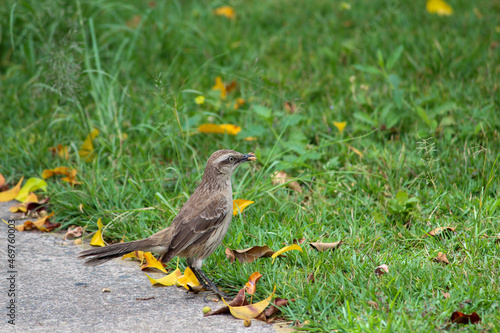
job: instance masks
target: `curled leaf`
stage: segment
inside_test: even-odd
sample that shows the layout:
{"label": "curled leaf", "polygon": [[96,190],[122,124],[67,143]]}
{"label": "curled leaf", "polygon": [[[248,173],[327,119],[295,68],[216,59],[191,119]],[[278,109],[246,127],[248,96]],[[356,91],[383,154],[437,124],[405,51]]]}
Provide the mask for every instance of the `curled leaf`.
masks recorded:
{"label": "curled leaf", "polygon": [[25,177],[21,177],[20,181],[12,188],[8,190],[1,192],[0,193],[0,202],[5,202],[13,200],[17,197],[20,191],[22,182],[24,178]]}
{"label": "curled leaf", "polygon": [[175,285],[178,278],[182,276],[182,274],[179,268],[178,268],[171,273],[167,275],[157,279],[151,277],[147,274],[145,273],[152,285],[154,285],[158,284],[164,286],[170,286]]}
{"label": "curled leaf", "polygon": [[176,285],[177,285],[181,286],[189,290],[190,288],[188,287],[192,286],[190,287],[200,286],[200,284],[198,280],[192,270],[188,267],[185,270],[184,274],[178,277],[176,283],[175,281]]}
{"label": "curled leaf", "polygon": [[239,212],[243,212],[244,209],[250,205],[254,203],[254,201],[247,200],[241,199],[237,199],[233,200],[233,215],[236,216]]}
{"label": "curled leaf", "polygon": [[73,228],[69,227],[64,237],[64,241],[65,240],[71,237],[76,238],[81,237],[83,234],[83,228],[80,226]]}
{"label": "curled leaf", "polygon": [[142,251],[134,251],[122,256],[122,260],[128,258],[137,259],[139,260],[141,265],[142,265],[145,259],[144,256],[144,252]]}
{"label": "curled leaf", "polygon": [[155,258],[151,252],[144,252],[143,255],[144,259],[147,261],[146,264],[145,264],[141,266],[141,270],[143,270],[149,268],[155,268],[165,273],[168,273],[164,267],[161,262],[160,262]]}
{"label": "curled leaf", "polygon": [[439,236],[446,238],[450,238],[453,235],[455,234],[455,228],[451,227],[438,227],[428,233],[429,234],[424,235],[424,237],[429,236],[434,236],[432,237]]}
{"label": "curled leaf", "polygon": [[263,257],[271,257],[275,252],[268,247],[269,246],[263,245],[265,246],[256,246],[241,250],[234,250],[227,248],[225,252],[227,258],[231,260],[231,264],[236,259],[241,263],[251,263],[257,259]]}
{"label": "curled leaf", "polygon": [[70,185],[74,186],[75,185],[79,185],[82,183],[78,181],[76,181],[76,177],[77,171],[76,169],[72,169],[69,173],[67,177],[62,178],[62,180],[67,182],[71,184]]}
{"label": "curled leaf", "polygon": [[[233,307],[237,307],[247,305],[249,304],[245,296],[245,287],[240,289],[237,295],[228,305]],[[217,310],[208,312],[204,316],[216,315],[218,314],[229,313],[230,311],[228,306],[225,306]]]}
{"label": "curled leaf", "polygon": [[275,258],[280,255],[286,252],[294,250],[298,250],[298,251],[302,252],[302,248],[298,245],[296,244],[292,244],[294,245],[286,246],[282,248],[276,252],[271,256],[273,258],[273,262],[274,262]]}
{"label": "curled leaf", "polygon": [[295,301],[295,299],[287,300],[289,299],[284,299],[277,297],[273,300],[273,304],[265,311],[265,316],[268,318],[274,315],[279,311],[281,307],[285,307],[288,306],[289,302],[291,302]]}
{"label": "curled leaf", "polygon": [[258,281],[262,276],[259,272],[254,272],[249,278],[247,283],[245,285],[245,289],[248,294],[253,295],[255,294],[256,288],[256,284]]}
{"label": "curled leaf", "polygon": [[102,234],[103,225],[100,217],[97,222],[98,230],[94,235],[91,240],[90,245],[97,246],[101,246],[101,247],[105,246],[105,243],[103,239]]}
{"label": "curled leaf", "polygon": [[451,321],[452,323],[463,324],[470,324],[468,323],[475,324],[482,320],[481,319],[478,314],[474,311],[471,315],[467,315],[463,313],[457,311],[452,313],[451,317]]}
{"label": "curled leaf", "polygon": [[239,319],[248,319],[255,318],[261,314],[270,303],[271,300],[275,293],[276,287],[274,287],[272,294],[262,301],[253,304],[242,306],[238,306],[234,307],[227,304],[225,300],[222,299],[224,303],[228,307],[230,311],[233,316]]}
{"label": "curled leaf", "polygon": [[50,218],[54,215],[54,211],[52,213],[39,219],[35,222],[29,221],[24,222],[24,224],[15,226],[16,230],[21,231],[26,231],[37,228],[37,229],[41,231],[48,232],[60,226],[60,223],[50,223]]}
{"label": "curled leaf", "polygon": [[50,147],[47,149],[51,152],[53,157],[57,156],[56,155],[56,154],[60,157],[66,160],[68,160],[69,159],[68,146],[64,146],[60,144],[59,144],[55,147]]}
{"label": "curled leaf", "polygon": [[375,268],[375,274],[378,276],[388,273],[389,273],[389,270],[387,265],[384,264],[379,266]]}
{"label": "curled leaf", "polygon": [[310,243],[310,246],[316,250],[320,252],[323,252],[327,250],[335,250],[343,244],[343,241],[342,240],[337,242],[331,243],[326,243],[318,242]]}
{"label": "curled leaf", "polygon": [[447,258],[446,254],[442,252],[439,252],[436,258],[432,259],[436,262],[446,264],[450,264],[450,263]]}
{"label": "curled leaf", "polygon": [[47,189],[47,184],[43,179],[37,178],[30,178],[20,190],[18,194],[15,199],[21,202],[23,202],[27,199],[30,192],[33,192],[39,189],[41,189],[45,192]]}

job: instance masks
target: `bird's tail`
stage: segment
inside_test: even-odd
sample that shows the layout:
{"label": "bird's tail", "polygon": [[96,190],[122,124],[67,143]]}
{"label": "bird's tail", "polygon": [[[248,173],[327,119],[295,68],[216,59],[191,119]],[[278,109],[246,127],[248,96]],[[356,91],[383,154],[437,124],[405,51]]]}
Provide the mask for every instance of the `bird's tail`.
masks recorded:
{"label": "bird's tail", "polygon": [[94,248],[80,252],[78,256],[79,259],[86,259],[84,264],[90,266],[96,266],[104,263],[110,260],[124,255],[125,254],[135,251],[151,251],[158,248],[158,247],[151,244],[151,239],[146,238],[140,240],[123,243],[119,243],[108,246],[98,248]]}

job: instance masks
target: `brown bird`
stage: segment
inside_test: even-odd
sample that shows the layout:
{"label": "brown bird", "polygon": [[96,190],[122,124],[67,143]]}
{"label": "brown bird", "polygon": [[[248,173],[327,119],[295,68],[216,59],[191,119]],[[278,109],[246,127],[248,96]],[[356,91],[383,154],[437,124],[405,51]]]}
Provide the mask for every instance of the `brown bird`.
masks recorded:
{"label": "brown bird", "polygon": [[114,244],[109,246],[91,249],[79,253],[79,258],[86,258],[85,265],[96,266],[133,251],[150,251],[160,254],[159,261],[166,263],[176,256],[187,258],[187,263],[205,289],[210,290],[220,296],[225,296],[204,273],[201,269],[204,259],[211,255],[221,243],[229,228],[233,214],[233,204],[231,178],[234,170],[244,162],[257,160],[253,153],[244,154],[231,150],[220,150],[213,153],[207,162],[201,183],[181,209],[169,227],[158,232],[147,238],[130,242]]}

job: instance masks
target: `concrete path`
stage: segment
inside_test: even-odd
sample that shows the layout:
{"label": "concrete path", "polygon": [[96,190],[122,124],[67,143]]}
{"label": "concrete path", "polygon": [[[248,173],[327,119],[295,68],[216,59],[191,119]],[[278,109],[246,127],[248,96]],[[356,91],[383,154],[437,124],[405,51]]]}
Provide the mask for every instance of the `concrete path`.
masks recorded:
{"label": "concrete path", "polygon": [[[82,250],[82,246],[64,245],[62,236],[32,231],[14,233],[16,254],[13,270],[18,273],[10,273],[7,251],[8,227],[1,219],[14,219],[20,215],[11,213],[8,209],[13,203],[0,203],[0,300],[1,312],[0,332],[178,332],[275,332],[274,327],[254,320],[250,328],[243,327],[243,321],[236,319],[229,315],[222,315],[203,317],[202,309],[206,306],[216,309],[222,306],[222,302],[205,303],[200,295],[187,294],[184,289],[173,287],[152,287],[136,263],[120,260],[115,260],[99,267],[86,267],[75,256]],[[9,300],[14,298],[8,295],[12,281],[15,291],[15,325],[7,324]],[[103,288],[109,288],[111,292],[102,293]],[[21,224],[25,220],[16,220],[16,224]]]}

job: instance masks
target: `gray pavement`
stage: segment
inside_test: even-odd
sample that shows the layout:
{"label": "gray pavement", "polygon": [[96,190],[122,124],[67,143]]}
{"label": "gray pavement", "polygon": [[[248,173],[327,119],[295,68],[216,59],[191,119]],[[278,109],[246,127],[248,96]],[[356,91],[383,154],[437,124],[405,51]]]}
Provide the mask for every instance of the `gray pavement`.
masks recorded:
{"label": "gray pavement", "polygon": [[[15,203],[0,203],[0,304],[2,316],[0,323],[0,332],[212,332],[276,332],[274,327],[254,320],[250,328],[243,327],[243,321],[236,319],[229,315],[222,315],[203,317],[202,309],[206,306],[216,309],[222,306],[222,302],[205,303],[201,295],[187,294],[185,290],[177,287],[153,287],[136,263],[118,259],[97,267],[85,267],[76,256],[83,246],[66,245],[61,236],[33,231],[15,232],[15,246],[16,250],[15,267],[16,311],[15,326],[7,323],[9,295],[9,272],[7,253],[8,227],[1,219],[15,219],[17,225],[25,221],[16,219],[21,214],[12,214],[7,208]],[[109,288],[111,292],[102,293],[103,288]],[[155,297],[148,300],[135,300],[150,298]]]}

